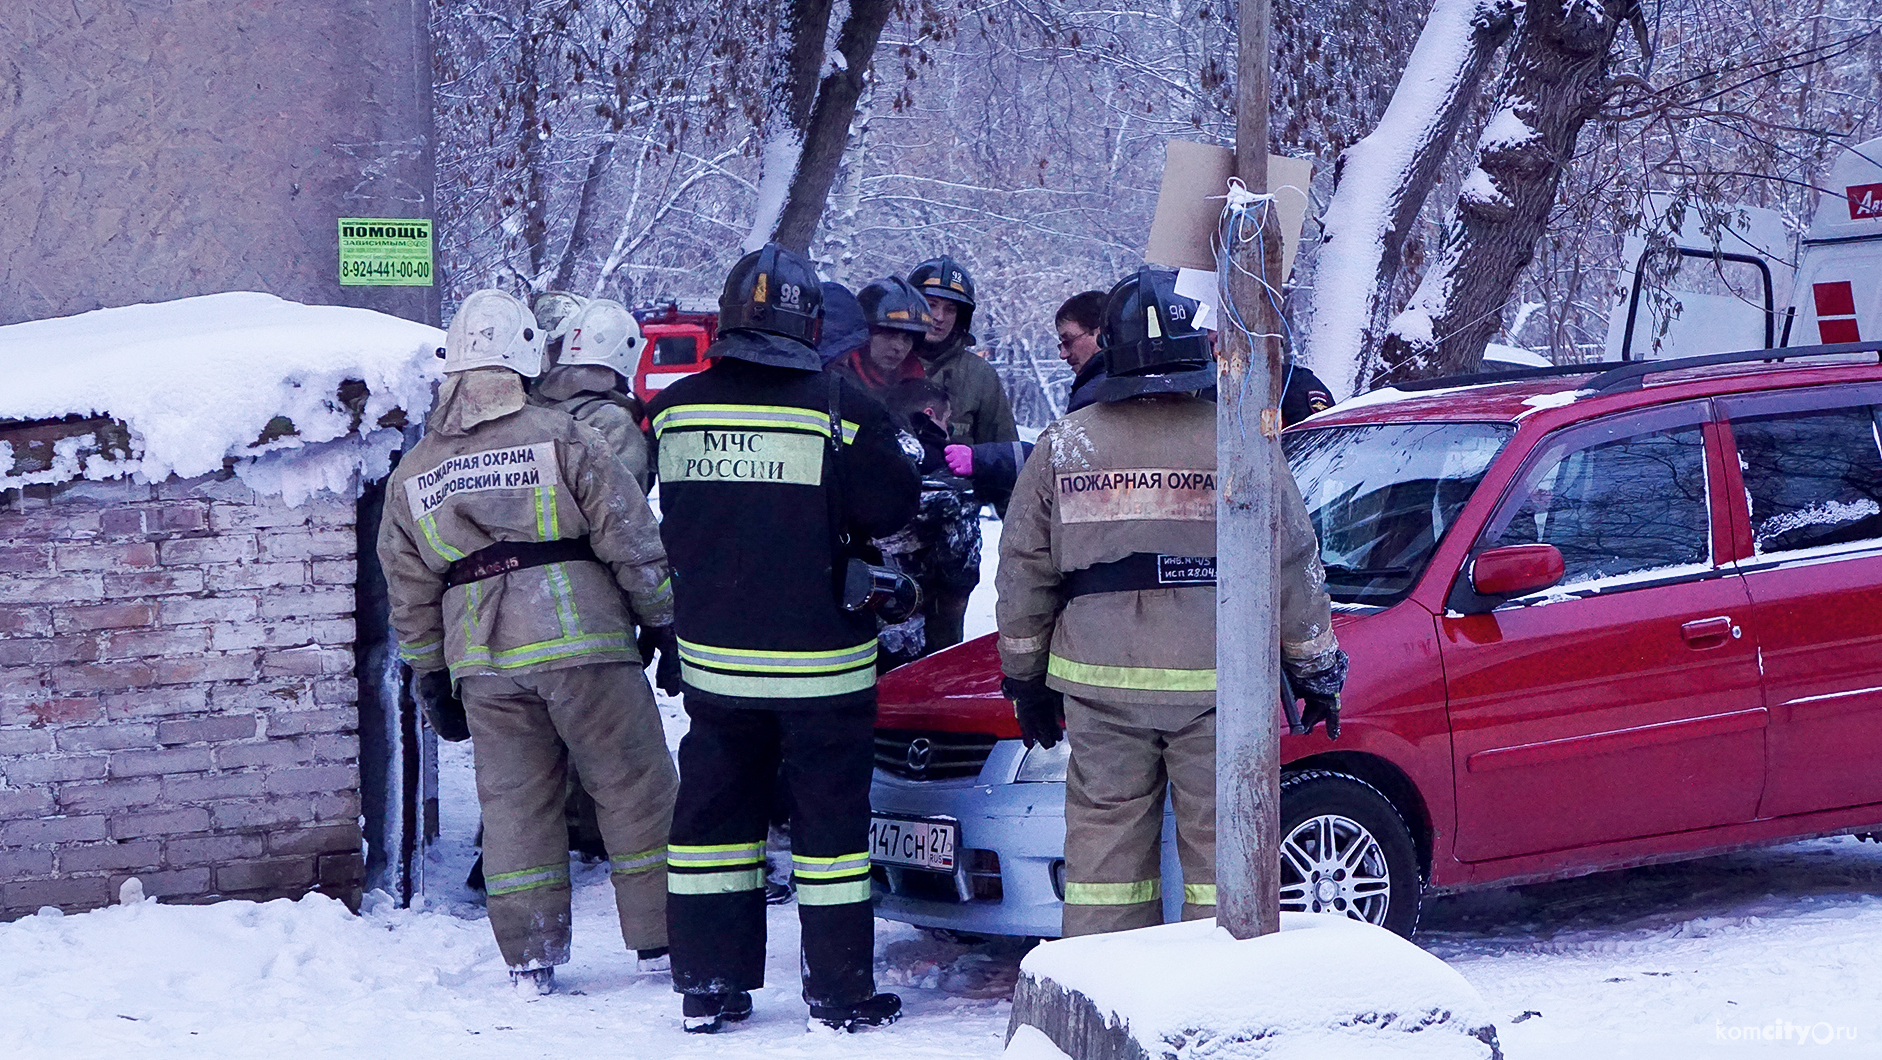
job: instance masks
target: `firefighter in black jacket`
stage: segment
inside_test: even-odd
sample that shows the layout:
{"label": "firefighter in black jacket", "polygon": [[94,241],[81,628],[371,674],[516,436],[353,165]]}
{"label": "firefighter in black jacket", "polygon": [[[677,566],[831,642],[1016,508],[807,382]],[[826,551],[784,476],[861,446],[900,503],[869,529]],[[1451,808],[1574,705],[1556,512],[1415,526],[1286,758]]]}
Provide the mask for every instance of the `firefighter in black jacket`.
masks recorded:
{"label": "firefighter in black jacket", "polygon": [[671,549],[679,656],[690,729],[678,750],[681,781],[668,855],[672,971],[688,1031],[713,1032],[750,1014],[750,991],[763,985],[765,952],[764,847],[774,782],[781,769],[792,808],[792,858],[802,925],[804,995],[814,1020],[847,1030],[894,1021],[901,999],[875,992],[868,840],[877,645],[874,615],[846,610],[838,600],[847,544],[894,532],[915,515],[919,482],[882,405],[822,366],[814,347],[822,319],[821,290],[811,264],[773,243],[742,258],[726,279],[713,366],[667,387],[650,407],[667,546]]}

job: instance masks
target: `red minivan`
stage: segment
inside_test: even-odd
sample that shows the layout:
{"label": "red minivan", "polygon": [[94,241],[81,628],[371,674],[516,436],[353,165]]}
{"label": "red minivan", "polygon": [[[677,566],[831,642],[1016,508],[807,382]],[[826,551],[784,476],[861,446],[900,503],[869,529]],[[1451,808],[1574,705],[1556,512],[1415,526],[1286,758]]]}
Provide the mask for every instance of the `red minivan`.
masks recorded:
{"label": "red minivan", "polygon": [[[1342,913],[1410,934],[1422,895],[1547,879],[1882,826],[1882,371],[1872,343],[1746,354],[1531,372],[1511,381],[1436,384],[1367,394],[1288,430],[1283,444],[1321,541],[1337,631],[1352,660],[1339,738],[1282,736],[1283,908]],[[992,933],[1054,935],[1062,891],[1062,758],[1023,750],[999,684],[992,636],[894,671],[882,681],[874,807],[878,834],[922,834],[926,863],[885,841],[876,850],[879,914],[926,926]],[[1840,363],[1795,363],[1832,354]]]}

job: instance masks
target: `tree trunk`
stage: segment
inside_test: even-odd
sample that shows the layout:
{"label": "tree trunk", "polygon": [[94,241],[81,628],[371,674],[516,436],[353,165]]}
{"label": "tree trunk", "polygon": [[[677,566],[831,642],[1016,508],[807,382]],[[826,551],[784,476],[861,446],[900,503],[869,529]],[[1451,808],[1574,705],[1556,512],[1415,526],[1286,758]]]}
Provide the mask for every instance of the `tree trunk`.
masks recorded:
{"label": "tree trunk", "polygon": [[743,247],[749,253],[774,238],[802,161],[833,0],[790,0],[779,26],[767,74],[769,97],[760,128],[760,175],[753,223]]}
{"label": "tree trunk", "polygon": [[1496,114],[1480,139],[1476,167],[1466,179],[1448,225],[1446,248],[1440,260],[1424,277],[1405,310],[1394,319],[1382,345],[1373,385],[1476,371],[1487,343],[1500,330],[1503,310],[1518,277],[1533,257],[1536,241],[1544,234],[1562,171],[1571,160],[1582,125],[1596,112],[1608,90],[1608,70],[1617,29],[1632,15],[1635,0],[1530,0],[1512,51]]}
{"label": "tree trunk", "polygon": [[1342,399],[1355,391],[1392,311],[1386,301],[1400,269],[1403,247],[1485,77],[1510,30],[1522,0],[1436,0],[1384,116],[1372,133],[1342,153],[1335,170],[1335,189],[1323,217],[1324,242],[1319,252],[1308,345],[1309,361]]}
{"label": "tree trunk", "polygon": [[545,290],[570,290],[577,269],[582,261],[591,257],[601,222],[599,197],[600,187],[611,164],[616,138],[607,134],[597,143],[582,184],[575,216],[572,223],[570,237],[553,276],[545,286]]}
{"label": "tree trunk", "polygon": [[869,65],[894,4],[893,0],[851,0],[849,15],[839,35],[836,54],[842,58],[822,77],[805,132],[802,153],[773,237],[778,243],[805,253],[815,233],[844,152]]}
{"label": "tree trunk", "polygon": [[533,287],[540,279],[546,265],[547,215],[547,189],[545,185],[545,139],[540,130],[538,51],[537,31],[530,6],[526,4],[520,24],[520,54],[516,86],[522,115],[519,150],[521,166],[523,170],[524,221],[521,233],[528,262],[528,283]]}
{"label": "tree trunk", "polygon": [[846,139],[827,198],[827,204],[812,241],[814,258],[830,265],[830,278],[856,287],[849,273],[856,260],[858,247],[858,226],[864,199],[865,155],[870,143],[878,94],[882,89],[880,82],[870,83],[866,78],[847,132]]}

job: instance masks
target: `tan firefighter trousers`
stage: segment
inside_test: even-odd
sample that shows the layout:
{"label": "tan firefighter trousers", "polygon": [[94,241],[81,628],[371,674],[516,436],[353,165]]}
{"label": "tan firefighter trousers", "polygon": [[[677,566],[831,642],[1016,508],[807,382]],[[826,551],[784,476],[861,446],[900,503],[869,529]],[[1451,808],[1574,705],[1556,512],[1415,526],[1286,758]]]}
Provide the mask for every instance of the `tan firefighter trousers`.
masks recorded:
{"label": "tan firefighter trousers", "polygon": [[513,969],[552,966],[569,960],[571,896],[567,829],[564,814],[566,767],[571,762],[596,804],[600,828],[608,850],[622,934],[629,949],[665,947],[666,849],[677,780],[647,679],[638,667],[623,663],[606,663],[503,676],[470,676],[460,686],[473,741],[476,783],[484,822],[484,850],[489,918],[504,959]]}
{"label": "tan firefighter trousers", "polygon": [[1166,786],[1174,809],[1178,852],[1184,880],[1183,920],[1207,918],[1215,914],[1215,708],[1103,703],[1067,695],[1064,702],[1070,752],[1066,799],[1066,890],[1062,930],[1067,937],[1151,926],[1163,923],[1160,845]]}

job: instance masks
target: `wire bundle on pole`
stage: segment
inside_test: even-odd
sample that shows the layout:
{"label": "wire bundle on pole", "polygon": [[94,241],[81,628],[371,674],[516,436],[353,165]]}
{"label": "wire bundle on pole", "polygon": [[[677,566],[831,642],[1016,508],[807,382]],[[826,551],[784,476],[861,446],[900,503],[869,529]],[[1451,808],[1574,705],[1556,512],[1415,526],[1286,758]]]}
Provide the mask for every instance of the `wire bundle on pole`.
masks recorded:
{"label": "wire bundle on pole", "polygon": [[[1265,340],[1281,339],[1286,349],[1294,345],[1294,337],[1281,303],[1281,293],[1266,277],[1266,226],[1275,208],[1275,195],[1250,192],[1239,178],[1230,177],[1217,232],[1211,241],[1218,277],[1218,311],[1223,320],[1245,339],[1251,354],[1251,371],[1254,351],[1260,350],[1265,354]],[[1281,333],[1256,332],[1244,319],[1232,295],[1231,278],[1236,273],[1257,282],[1268,300],[1282,329]],[[1250,245],[1254,248],[1254,260],[1260,263],[1258,272],[1242,266],[1234,250]],[[1285,392],[1292,373],[1292,362],[1275,398],[1278,404]],[[1242,417],[1243,402],[1237,401],[1237,428],[1246,437],[1245,424]],[[1245,398],[1249,375],[1243,374],[1240,397]]]}

